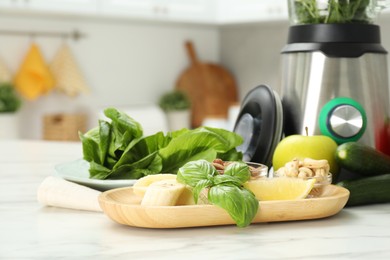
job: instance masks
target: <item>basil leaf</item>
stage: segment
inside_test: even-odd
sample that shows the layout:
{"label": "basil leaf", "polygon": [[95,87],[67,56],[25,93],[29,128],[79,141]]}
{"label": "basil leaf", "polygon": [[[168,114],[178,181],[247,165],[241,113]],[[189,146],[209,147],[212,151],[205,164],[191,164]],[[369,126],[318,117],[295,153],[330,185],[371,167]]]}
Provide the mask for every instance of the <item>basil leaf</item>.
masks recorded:
{"label": "basil leaf", "polygon": [[198,182],[212,178],[214,175],[218,174],[216,170],[210,163],[205,160],[197,160],[199,161],[194,161],[186,163],[184,166],[180,168],[177,174],[177,178],[178,182],[186,184],[192,187],[196,187],[198,183]]}
{"label": "basil leaf", "polygon": [[218,185],[210,188],[208,195],[208,200],[213,204],[222,208],[227,211],[238,227],[245,227],[249,225],[257,213],[259,205],[259,202],[251,192],[245,189],[232,185],[227,186],[225,185]]}
{"label": "basil leaf", "polygon": [[243,162],[234,162],[232,163],[227,165],[224,170],[224,175],[228,175],[236,177],[242,183],[243,183],[249,180],[251,175],[250,170],[247,164]]}
{"label": "basil leaf", "polygon": [[203,189],[210,187],[214,184],[213,183],[211,180],[205,179],[204,180],[200,180],[197,184],[193,189],[193,195],[195,204],[197,204],[199,197],[199,196]]}
{"label": "basil leaf", "polygon": [[233,176],[222,174],[223,175],[218,175],[214,177],[214,184],[217,185],[223,184],[226,185],[232,185],[241,186],[242,184],[241,180],[235,176]]}

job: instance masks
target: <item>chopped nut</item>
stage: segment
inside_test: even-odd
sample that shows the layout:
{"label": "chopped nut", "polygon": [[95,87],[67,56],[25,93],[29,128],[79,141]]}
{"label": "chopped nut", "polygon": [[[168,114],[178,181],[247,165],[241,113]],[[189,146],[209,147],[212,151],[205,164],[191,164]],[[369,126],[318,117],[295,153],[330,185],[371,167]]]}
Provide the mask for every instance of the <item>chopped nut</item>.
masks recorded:
{"label": "chopped nut", "polygon": [[327,160],[316,160],[309,158],[305,158],[303,161],[303,166],[311,168],[322,168],[329,164]]}
{"label": "chopped nut", "polygon": [[213,162],[212,165],[218,170],[224,170],[224,168],[225,168],[223,164],[218,164],[220,163]]}
{"label": "chopped nut", "polygon": [[314,173],[310,168],[306,167],[300,167],[299,169],[299,173],[304,172],[306,177],[313,177],[314,175]]}

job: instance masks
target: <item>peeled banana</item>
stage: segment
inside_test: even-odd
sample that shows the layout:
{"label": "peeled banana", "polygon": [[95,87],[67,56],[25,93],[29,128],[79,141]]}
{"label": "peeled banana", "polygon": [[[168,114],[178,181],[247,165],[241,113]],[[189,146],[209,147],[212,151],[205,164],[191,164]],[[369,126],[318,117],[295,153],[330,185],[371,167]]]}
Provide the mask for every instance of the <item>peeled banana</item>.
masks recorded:
{"label": "peeled banana", "polygon": [[157,181],[152,183],[148,186],[146,191],[141,202],[141,206],[172,206],[176,205],[178,200],[180,196],[186,188],[184,184],[179,183],[174,179],[163,180]]}
{"label": "peeled banana", "polygon": [[174,174],[156,174],[152,175],[148,175],[141,178],[133,185],[133,191],[137,196],[142,197],[144,196],[148,187],[153,183],[157,181],[164,180],[172,179],[176,180],[176,175]]}
{"label": "peeled banana", "polygon": [[[160,191],[162,188],[157,187],[162,184],[166,181],[166,183],[174,186],[176,185],[183,185],[184,188],[179,196],[176,201],[175,205],[179,206],[188,205],[195,205],[192,189],[187,185],[182,184],[177,182],[176,179],[177,176],[174,174],[156,174],[154,175],[148,175],[139,179],[133,186],[133,192],[143,200],[143,201],[147,191],[151,187],[156,191],[150,191],[148,196],[145,200],[144,204],[141,203],[141,205],[151,204],[155,204],[155,206],[159,206],[156,204],[161,204],[169,202],[168,204],[172,204],[173,200],[171,196],[170,191],[165,191],[169,195],[164,195],[164,191]],[[203,190],[200,194],[197,204],[209,204],[207,197],[207,190]],[[164,202],[160,202],[153,196],[160,197],[162,198],[158,199]],[[153,184],[157,182],[160,182],[160,184]],[[165,198],[163,197],[168,196]],[[172,201],[169,200],[172,199]]]}

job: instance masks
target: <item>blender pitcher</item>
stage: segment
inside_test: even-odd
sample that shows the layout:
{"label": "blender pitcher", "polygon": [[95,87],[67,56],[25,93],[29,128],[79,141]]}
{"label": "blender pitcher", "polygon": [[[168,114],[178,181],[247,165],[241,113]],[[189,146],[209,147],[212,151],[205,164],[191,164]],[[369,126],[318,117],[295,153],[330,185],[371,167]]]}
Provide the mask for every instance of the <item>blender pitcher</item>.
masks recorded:
{"label": "blender pitcher", "polygon": [[380,33],[380,27],[374,23],[376,18],[382,9],[387,5],[387,1],[371,0],[288,0],[291,25],[289,31],[287,44],[282,51],[282,83],[281,94],[284,118],[284,135],[299,134],[306,134],[306,126],[309,134],[322,134],[330,137],[340,144],[345,142],[354,141],[362,142],[390,155],[389,89],[388,82],[387,51],[381,44]]}

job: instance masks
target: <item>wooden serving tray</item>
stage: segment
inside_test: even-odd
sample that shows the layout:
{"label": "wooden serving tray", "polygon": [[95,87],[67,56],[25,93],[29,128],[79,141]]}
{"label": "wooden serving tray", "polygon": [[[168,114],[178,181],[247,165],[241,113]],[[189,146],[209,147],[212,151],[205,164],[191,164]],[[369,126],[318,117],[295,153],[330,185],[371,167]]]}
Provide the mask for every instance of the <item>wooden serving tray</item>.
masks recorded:
{"label": "wooden serving tray", "polygon": [[[121,224],[138,227],[153,228],[172,228],[193,227],[223,225],[234,225],[235,223],[228,214],[222,209],[213,205],[164,206],[140,206],[141,199],[134,194],[132,187],[115,189],[104,192],[99,196],[99,202],[102,209],[106,215],[116,222]],[[260,202],[259,211],[251,223],[272,222],[315,219],[328,217],[336,214],[343,209],[349,197],[349,191],[345,188],[333,185],[327,185],[320,197],[307,199],[283,201],[264,201]]]}

